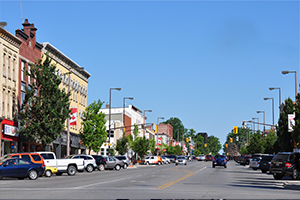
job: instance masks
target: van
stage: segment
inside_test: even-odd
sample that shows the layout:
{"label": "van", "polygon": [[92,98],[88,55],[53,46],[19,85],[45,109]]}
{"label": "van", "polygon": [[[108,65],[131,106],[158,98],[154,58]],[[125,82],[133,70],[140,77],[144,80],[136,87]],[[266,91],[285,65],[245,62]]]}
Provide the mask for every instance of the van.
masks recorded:
{"label": "van", "polygon": [[44,165],[44,161],[41,155],[37,153],[10,153],[12,154],[7,154],[1,157],[0,159],[0,163],[4,162],[3,161],[3,160],[11,158],[20,158],[28,160],[36,164],[39,164]]}

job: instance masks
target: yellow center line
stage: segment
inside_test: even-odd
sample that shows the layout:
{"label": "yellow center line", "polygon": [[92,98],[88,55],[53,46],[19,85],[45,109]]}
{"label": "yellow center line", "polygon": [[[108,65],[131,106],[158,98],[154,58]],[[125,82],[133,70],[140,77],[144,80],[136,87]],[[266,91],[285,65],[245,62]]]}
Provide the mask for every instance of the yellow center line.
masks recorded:
{"label": "yellow center line", "polygon": [[[164,189],[174,184],[187,178],[195,174],[196,173],[185,170],[178,170],[177,168],[177,171],[180,171],[189,172],[189,174],[185,176],[174,181],[169,182],[163,185],[156,188],[157,189]],[[175,168],[174,170],[176,170]]]}

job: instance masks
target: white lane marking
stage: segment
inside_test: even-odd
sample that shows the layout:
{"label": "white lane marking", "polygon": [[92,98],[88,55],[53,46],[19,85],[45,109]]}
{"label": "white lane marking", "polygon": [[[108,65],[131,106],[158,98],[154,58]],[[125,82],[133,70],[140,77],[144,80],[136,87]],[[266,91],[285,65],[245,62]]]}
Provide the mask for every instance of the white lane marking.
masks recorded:
{"label": "white lane marking", "polygon": [[100,185],[110,183],[119,181],[131,178],[133,177],[127,177],[125,178],[112,180],[110,181],[100,182],[92,184],[82,186],[76,187],[73,188],[75,189],[80,189],[93,186],[98,185]]}
{"label": "white lane marking", "polygon": [[195,172],[196,173],[197,173],[207,168],[208,167],[204,167],[200,169]]}

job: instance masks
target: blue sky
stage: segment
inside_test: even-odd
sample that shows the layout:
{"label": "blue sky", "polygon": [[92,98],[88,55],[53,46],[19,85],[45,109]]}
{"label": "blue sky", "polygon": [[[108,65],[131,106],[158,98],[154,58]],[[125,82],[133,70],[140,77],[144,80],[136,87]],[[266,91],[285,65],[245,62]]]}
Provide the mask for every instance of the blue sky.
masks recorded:
{"label": "blue sky", "polygon": [[152,109],[152,113],[146,113],[149,122],[157,122],[157,117],[178,117],[186,128],[192,128],[199,132],[206,132],[219,138],[223,145],[227,135],[234,126],[241,126],[243,120],[250,120],[258,117],[262,123],[264,114],[256,114],[257,109],[266,111],[266,123],[272,124],[272,100],[264,101],[263,97],[273,97],[275,101],[275,123],[277,123],[279,114],[278,110],[279,90],[269,91],[269,87],[281,87],[281,100],[291,97],[294,101],[295,91],[295,74],[282,75],[281,70],[299,71],[299,1],[129,1],[21,1],[23,20],[19,0],[1,1],[0,3],[0,21],[8,22],[5,29],[14,34],[16,29],[21,29],[26,18],[37,27],[37,42],[49,42],[85,69],[93,76],[89,79],[88,104],[98,99],[109,102],[109,88],[122,87],[121,91],[112,91],[112,107],[123,107],[123,97],[134,97],[134,101],[126,100],[128,106],[129,102],[142,110]]}

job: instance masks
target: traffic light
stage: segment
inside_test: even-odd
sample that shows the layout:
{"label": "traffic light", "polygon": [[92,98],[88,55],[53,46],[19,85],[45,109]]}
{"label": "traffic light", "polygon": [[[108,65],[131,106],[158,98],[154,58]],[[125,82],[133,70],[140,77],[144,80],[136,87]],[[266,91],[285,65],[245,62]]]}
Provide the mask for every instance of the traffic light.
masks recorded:
{"label": "traffic light", "polygon": [[226,148],[228,148],[228,144],[226,144]]}
{"label": "traffic light", "polygon": [[156,133],[157,131],[157,126],[153,121],[152,126],[152,132]]}
{"label": "traffic light", "polygon": [[238,127],[236,126],[234,126],[233,131],[234,134],[238,134]]}
{"label": "traffic light", "polygon": [[230,143],[234,142],[233,141],[233,138],[230,138]]}
{"label": "traffic light", "polygon": [[189,142],[189,138],[186,138],[186,142],[188,143]]}
{"label": "traffic light", "polygon": [[205,142],[204,147],[207,147],[207,144]]}

